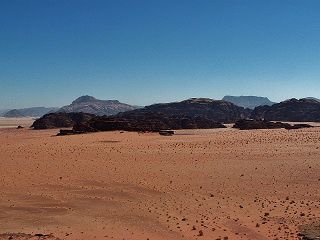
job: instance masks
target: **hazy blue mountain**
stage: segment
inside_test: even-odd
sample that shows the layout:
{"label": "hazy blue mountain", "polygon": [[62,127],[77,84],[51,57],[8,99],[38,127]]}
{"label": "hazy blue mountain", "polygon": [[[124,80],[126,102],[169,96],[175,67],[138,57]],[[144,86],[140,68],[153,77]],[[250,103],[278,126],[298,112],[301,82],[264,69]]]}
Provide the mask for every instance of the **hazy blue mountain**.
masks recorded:
{"label": "hazy blue mountain", "polygon": [[230,102],[238,106],[240,106],[246,108],[253,109],[256,107],[266,105],[270,106],[276,103],[271,101],[266,97],[252,96],[224,96],[222,100]]}
{"label": "hazy blue mountain", "polygon": [[0,117],[3,117],[4,114],[10,110],[11,109],[0,109]]}
{"label": "hazy blue mountain", "polygon": [[118,113],[136,109],[138,107],[122,103],[117,100],[100,100],[95,98],[91,96],[81,96],[75,100],[69,105],[63,107],[58,110],[58,112],[67,112],[65,113],[78,112],[89,113],[101,116],[104,115],[110,116]]}
{"label": "hazy blue mountain", "polygon": [[46,108],[48,107],[30,107],[32,108],[14,109],[6,111],[3,115],[3,117],[11,118],[16,117],[40,117],[50,112],[54,112],[58,110],[58,108],[52,107]]}

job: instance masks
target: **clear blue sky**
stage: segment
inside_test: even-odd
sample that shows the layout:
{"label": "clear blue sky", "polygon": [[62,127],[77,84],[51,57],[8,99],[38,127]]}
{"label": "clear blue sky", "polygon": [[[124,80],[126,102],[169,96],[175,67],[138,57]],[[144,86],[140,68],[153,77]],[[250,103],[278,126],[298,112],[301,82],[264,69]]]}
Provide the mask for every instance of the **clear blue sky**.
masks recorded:
{"label": "clear blue sky", "polygon": [[0,0],[0,108],[7,108],[37,106],[59,106],[67,104],[80,95],[87,94],[103,99],[115,99],[137,105],[145,105],[157,102],[165,102],[193,97],[207,97],[219,99],[225,95],[256,95],[267,96],[272,100],[279,101],[290,97],[320,96],[320,1],[316,0],[192,0],[109,0]]}

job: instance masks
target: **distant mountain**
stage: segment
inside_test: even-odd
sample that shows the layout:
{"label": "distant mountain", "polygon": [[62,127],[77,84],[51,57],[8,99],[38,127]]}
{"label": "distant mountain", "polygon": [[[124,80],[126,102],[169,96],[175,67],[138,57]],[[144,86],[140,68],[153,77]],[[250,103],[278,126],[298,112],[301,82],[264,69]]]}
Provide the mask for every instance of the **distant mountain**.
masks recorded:
{"label": "distant mountain", "polygon": [[246,108],[253,109],[256,107],[266,105],[270,106],[276,103],[271,101],[266,97],[250,96],[226,96],[221,100],[230,102],[238,106],[240,106]]}
{"label": "distant mountain", "polygon": [[320,102],[320,99],[313,97],[306,97],[305,99],[315,100],[319,102]]}
{"label": "distant mountain", "polygon": [[4,114],[10,110],[8,109],[0,109],[0,117],[3,117]]}
{"label": "distant mountain", "polygon": [[254,109],[251,115],[251,119],[264,119],[270,121],[282,121],[303,122],[320,122],[320,102],[313,99],[309,99],[305,98],[299,100],[294,98],[279,103],[271,106],[261,106]]}
{"label": "distant mountain", "polygon": [[10,110],[3,114],[3,117],[9,118],[24,117],[40,117],[50,112],[57,111],[58,109],[59,108],[55,108],[37,107],[30,107],[32,108],[14,109]]}
{"label": "distant mountain", "polygon": [[57,111],[60,112],[64,112],[68,113],[75,112],[81,112],[93,114],[101,116],[103,115],[107,115],[107,116],[116,114],[120,112],[123,112],[136,109],[138,107],[122,103],[117,100],[100,100],[95,98],[91,96],[82,96],[74,100],[70,105],[62,107]]}

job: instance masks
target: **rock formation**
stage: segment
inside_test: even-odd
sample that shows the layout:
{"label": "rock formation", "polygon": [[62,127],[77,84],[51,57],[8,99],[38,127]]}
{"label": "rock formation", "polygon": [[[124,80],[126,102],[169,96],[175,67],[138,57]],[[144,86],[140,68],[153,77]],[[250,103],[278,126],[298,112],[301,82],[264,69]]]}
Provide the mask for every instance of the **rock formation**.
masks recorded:
{"label": "rock formation", "polygon": [[299,99],[301,100],[294,99],[290,99],[274,105],[270,106],[263,106],[255,108],[252,113],[251,116],[252,119],[264,119],[270,121],[307,122],[320,122],[320,104],[317,100],[311,99]]}
{"label": "rock formation", "polygon": [[185,100],[185,101],[161,104],[155,104],[139,109],[122,113],[109,117],[104,116],[94,118],[83,124],[77,124],[74,126],[74,130],[79,131],[108,131],[115,130],[138,131],[157,131],[169,129],[199,129],[222,128],[226,127],[220,122],[228,123],[248,117],[251,111],[228,102],[222,101],[217,101],[210,99],[196,98]]}

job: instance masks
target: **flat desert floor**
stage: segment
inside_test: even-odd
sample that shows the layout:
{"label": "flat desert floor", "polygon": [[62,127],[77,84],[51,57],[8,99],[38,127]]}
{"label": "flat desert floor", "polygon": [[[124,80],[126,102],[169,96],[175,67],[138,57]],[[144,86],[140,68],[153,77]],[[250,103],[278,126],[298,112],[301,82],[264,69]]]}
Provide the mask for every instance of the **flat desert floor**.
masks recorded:
{"label": "flat desert floor", "polygon": [[151,239],[252,239],[257,240],[280,239],[298,239],[298,226],[320,221],[320,128],[296,130],[264,130],[240,131],[231,129],[178,131],[176,135],[169,137],[161,136],[155,133],[109,132],[57,137],[57,130],[38,131],[25,129],[0,129],[0,233],[52,234],[60,239]]}
{"label": "flat desert floor", "polygon": [[33,124],[34,120],[35,119],[30,117],[16,118],[8,118],[0,117],[0,128],[17,128],[19,125],[23,127],[29,127]]}

